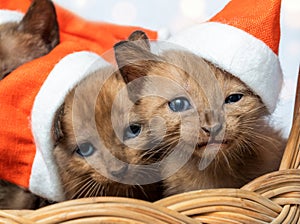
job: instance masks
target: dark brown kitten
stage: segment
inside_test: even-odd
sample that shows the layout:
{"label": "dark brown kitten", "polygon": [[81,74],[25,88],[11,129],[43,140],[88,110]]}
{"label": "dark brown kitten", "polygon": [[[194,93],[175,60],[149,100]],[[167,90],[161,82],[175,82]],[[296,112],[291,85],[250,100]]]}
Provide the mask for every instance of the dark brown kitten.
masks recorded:
{"label": "dark brown kitten", "polygon": [[[11,22],[0,25],[0,81],[12,71],[21,65],[34,59],[42,56],[50,52],[59,42],[59,32],[55,9],[53,3],[49,0],[35,0],[33,2],[21,21],[17,23]],[[32,194],[26,190],[3,180],[0,180],[0,209],[34,209],[48,204],[47,201]]]}
{"label": "dark brown kitten", "polygon": [[116,58],[121,72],[127,82],[136,81],[128,87],[130,98],[135,102],[135,106],[132,110],[132,122],[139,123],[143,130],[139,137],[144,143],[144,147],[149,148],[149,153],[160,159],[162,178],[164,178],[165,196],[198,189],[232,187],[237,188],[242,186],[251,180],[261,175],[278,169],[286,141],[281,137],[280,133],[271,127],[267,120],[269,113],[259,97],[240,80],[193,54],[182,50],[167,50],[160,56],[152,54],[149,49],[129,42],[123,42],[115,46]]}
{"label": "dark brown kitten", "polygon": [[30,7],[20,22],[11,22],[0,25],[0,81],[12,71],[21,65],[32,60],[47,54],[59,43],[59,31],[56,13],[53,3],[49,0],[34,0]]}
{"label": "dark brown kitten", "polygon": [[[125,81],[121,75],[114,66],[108,66],[98,70],[79,83],[67,96],[63,105],[57,116],[57,121],[54,129],[58,144],[54,150],[54,154],[59,170],[66,198],[69,199],[98,196],[119,196],[137,198],[152,201],[159,200],[162,196],[161,183],[154,183],[160,180],[158,167],[146,166],[153,161],[143,157],[143,151],[137,150],[130,146],[139,144],[136,137],[140,134],[141,128],[139,124],[128,123],[127,102],[129,102]],[[129,38],[130,41],[142,41],[147,37],[138,31],[133,33]]]}
{"label": "dark brown kitten", "polygon": [[[149,162],[141,157],[140,151],[131,148],[127,144],[131,142],[140,132],[140,126],[130,124],[126,125],[121,121],[126,119],[125,106],[121,103],[127,101],[122,99],[127,98],[126,91],[121,96],[121,101],[113,106],[116,101],[117,94],[125,87],[125,83],[121,75],[115,71],[114,67],[111,66],[101,69],[90,75],[84,80],[66,97],[64,105],[58,119],[56,133],[60,139],[57,146],[54,150],[54,155],[59,169],[59,173],[61,178],[66,199],[99,196],[118,196],[138,198],[153,201],[161,198],[158,184],[152,184],[140,185],[149,179],[153,179],[159,172],[151,172],[143,167]],[[133,165],[141,165],[141,167],[136,167]]]}

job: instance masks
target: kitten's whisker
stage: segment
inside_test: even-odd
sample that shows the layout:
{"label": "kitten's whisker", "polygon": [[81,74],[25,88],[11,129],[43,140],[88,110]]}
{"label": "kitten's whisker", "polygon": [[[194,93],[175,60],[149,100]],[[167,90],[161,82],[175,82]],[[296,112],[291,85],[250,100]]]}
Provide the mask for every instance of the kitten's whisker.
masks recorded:
{"label": "kitten's whisker", "polygon": [[99,195],[101,196],[105,196],[104,191],[105,193],[105,186],[101,184],[101,186],[100,190],[101,190]]}
{"label": "kitten's whisker", "polygon": [[103,196],[103,190],[104,186],[101,184],[97,185],[100,187],[98,188],[96,196]]}
{"label": "kitten's whisker", "polygon": [[141,185],[137,184],[136,186],[135,184],[136,188],[139,188],[145,197],[148,198],[148,196],[144,189]]}
{"label": "kitten's whisker", "polygon": [[93,182],[92,178],[91,180],[90,180],[83,185],[77,192],[76,194],[78,195],[77,198],[80,198],[85,197],[86,193],[86,192],[89,188],[89,187]]}
{"label": "kitten's whisker", "polygon": [[94,189],[95,185],[96,185],[98,184],[94,181],[93,181],[89,184],[90,185],[86,187],[88,190],[85,194],[84,198],[85,197],[91,197],[92,196],[92,192],[96,189]]}
{"label": "kitten's whisker", "polygon": [[95,195],[95,193],[98,187],[98,184],[95,180],[94,183],[92,187],[92,191],[90,193],[90,197],[96,196]]}
{"label": "kitten's whisker", "polygon": [[150,155],[150,156],[146,158],[149,159],[153,158],[156,155],[162,152],[164,153],[161,156],[160,154],[161,158],[165,158],[166,155],[170,153],[170,150],[169,150],[173,145],[174,147],[174,143],[177,143],[177,139],[169,139],[169,141],[168,142],[164,142],[164,145],[160,147],[154,148],[153,148],[150,150],[149,150],[142,154],[142,157],[144,157],[148,155]]}
{"label": "kitten's whisker", "polygon": [[278,143],[280,142],[278,140],[263,134],[258,132],[249,131],[249,133],[254,135],[255,137],[268,142],[276,148]]}
{"label": "kitten's whisker", "polygon": [[95,197],[102,196],[98,193],[100,193],[100,188],[101,190],[102,184],[101,183],[97,183],[97,185],[95,189],[94,196]]}
{"label": "kitten's whisker", "polygon": [[223,151],[224,150],[220,150],[221,153],[225,161],[225,163],[230,171],[233,173],[234,173],[229,161],[226,155]]}
{"label": "kitten's whisker", "polygon": [[82,194],[83,196],[84,190],[92,181],[93,183],[93,181],[91,178],[89,181],[85,182],[86,183],[82,185],[74,194],[71,198],[71,199],[80,198],[81,198]]}
{"label": "kitten's whisker", "polygon": [[81,175],[74,178],[63,184],[63,186],[65,186],[70,185],[74,187],[75,186],[74,183],[77,184],[78,184],[78,180],[82,181],[87,179],[90,178],[89,175],[84,175],[86,174],[82,175]]}
{"label": "kitten's whisker", "polygon": [[[87,175],[83,175],[81,176],[80,176],[77,178],[75,178],[68,182],[63,185],[67,189],[66,192],[67,193],[72,191],[77,188],[77,187],[81,185],[90,179],[91,179],[91,177]],[[82,179],[83,176],[87,176],[84,178],[86,179]],[[80,180],[78,183],[78,179]],[[69,185],[71,186],[69,189]]]}

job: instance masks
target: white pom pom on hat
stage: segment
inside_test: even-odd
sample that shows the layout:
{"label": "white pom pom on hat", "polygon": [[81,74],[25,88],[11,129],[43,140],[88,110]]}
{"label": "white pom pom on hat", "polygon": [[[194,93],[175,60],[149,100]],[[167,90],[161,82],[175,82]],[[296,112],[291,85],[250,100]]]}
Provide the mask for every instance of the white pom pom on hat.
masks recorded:
{"label": "white pom pom on hat", "polygon": [[260,96],[263,102],[271,114],[275,109],[282,85],[283,76],[278,56],[278,52],[280,37],[280,16],[281,0],[232,0],[217,14],[207,22],[195,25],[171,37],[168,41],[183,46],[197,55],[211,62],[220,68],[228,72],[237,77],[250,87],[256,94]]}

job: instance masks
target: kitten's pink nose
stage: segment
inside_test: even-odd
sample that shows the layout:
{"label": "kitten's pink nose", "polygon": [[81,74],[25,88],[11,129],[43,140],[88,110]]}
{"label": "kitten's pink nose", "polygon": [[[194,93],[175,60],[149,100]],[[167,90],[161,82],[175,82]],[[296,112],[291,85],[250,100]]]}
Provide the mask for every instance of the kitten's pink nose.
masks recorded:
{"label": "kitten's pink nose", "polygon": [[215,123],[211,125],[203,125],[201,128],[205,133],[207,136],[215,136],[219,134],[222,129],[222,124],[220,123]]}

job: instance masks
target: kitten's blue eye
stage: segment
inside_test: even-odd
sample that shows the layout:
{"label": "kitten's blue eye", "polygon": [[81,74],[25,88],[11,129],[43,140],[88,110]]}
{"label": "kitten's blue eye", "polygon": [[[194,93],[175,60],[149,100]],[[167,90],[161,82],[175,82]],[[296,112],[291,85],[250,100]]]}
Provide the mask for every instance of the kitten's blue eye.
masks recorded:
{"label": "kitten's blue eye", "polygon": [[191,109],[191,105],[189,101],[189,100],[184,97],[178,97],[180,98],[175,98],[175,99],[169,102],[169,108],[174,112],[181,112]]}
{"label": "kitten's blue eye", "polygon": [[231,94],[233,95],[229,95],[225,100],[225,104],[230,104],[235,103],[241,100],[243,96],[243,94]]}
{"label": "kitten's blue eye", "polygon": [[131,124],[131,125],[126,128],[125,128],[124,132],[124,136],[123,139],[126,140],[134,138],[138,136],[141,132],[141,126],[138,124]]}
{"label": "kitten's blue eye", "polygon": [[93,145],[89,143],[84,143],[80,145],[79,146],[76,151],[76,153],[83,157],[88,157],[92,155],[95,151],[95,149]]}

